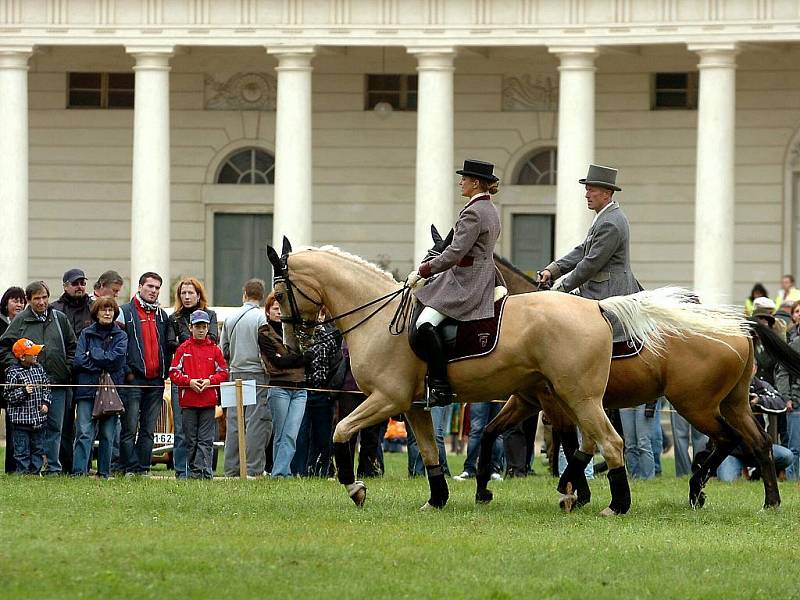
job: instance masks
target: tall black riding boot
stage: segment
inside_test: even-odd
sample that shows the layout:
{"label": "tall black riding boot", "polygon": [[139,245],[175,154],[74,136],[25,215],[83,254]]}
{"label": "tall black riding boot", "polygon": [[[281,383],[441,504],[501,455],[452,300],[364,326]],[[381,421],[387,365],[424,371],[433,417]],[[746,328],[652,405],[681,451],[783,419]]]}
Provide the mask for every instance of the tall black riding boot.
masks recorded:
{"label": "tall black riding boot", "polygon": [[419,327],[417,335],[419,340],[426,350],[428,367],[427,382],[427,395],[422,404],[428,409],[434,406],[447,406],[456,400],[456,396],[452,391],[447,374],[447,360],[443,341],[437,329],[429,323],[424,323]]}

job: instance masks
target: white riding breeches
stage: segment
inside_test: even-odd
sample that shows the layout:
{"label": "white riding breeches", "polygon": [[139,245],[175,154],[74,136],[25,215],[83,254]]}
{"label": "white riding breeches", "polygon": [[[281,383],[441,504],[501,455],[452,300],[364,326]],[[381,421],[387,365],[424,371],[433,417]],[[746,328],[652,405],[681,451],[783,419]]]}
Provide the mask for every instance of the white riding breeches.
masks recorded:
{"label": "white riding breeches", "polygon": [[431,307],[425,306],[416,322],[415,326],[418,330],[423,323],[430,323],[433,327],[437,326],[448,317],[442,314]]}

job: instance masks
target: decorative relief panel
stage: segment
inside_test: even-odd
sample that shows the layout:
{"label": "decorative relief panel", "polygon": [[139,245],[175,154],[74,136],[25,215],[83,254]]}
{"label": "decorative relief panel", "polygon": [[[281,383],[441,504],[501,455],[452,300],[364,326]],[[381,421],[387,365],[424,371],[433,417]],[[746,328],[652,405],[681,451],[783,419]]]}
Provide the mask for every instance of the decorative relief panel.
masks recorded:
{"label": "decorative relief panel", "polygon": [[238,73],[228,76],[217,74],[205,74],[205,109],[210,110],[275,110],[276,104],[277,81],[271,74],[249,72],[251,73]]}
{"label": "decorative relief panel", "polygon": [[509,112],[532,111],[556,111],[558,106],[558,85],[555,76],[526,74],[519,76],[504,76],[502,94],[502,110]]}

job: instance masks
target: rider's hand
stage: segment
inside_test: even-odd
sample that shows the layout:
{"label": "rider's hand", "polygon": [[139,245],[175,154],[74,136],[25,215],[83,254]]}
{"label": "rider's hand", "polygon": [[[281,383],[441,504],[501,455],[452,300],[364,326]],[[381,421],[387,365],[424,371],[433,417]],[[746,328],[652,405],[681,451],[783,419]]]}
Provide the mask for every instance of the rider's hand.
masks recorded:
{"label": "rider's hand", "polygon": [[550,271],[546,269],[542,270],[544,271],[539,272],[539,276],[538,281],[540,284],[544,284],[551,283],[552,279],[552,275]]}

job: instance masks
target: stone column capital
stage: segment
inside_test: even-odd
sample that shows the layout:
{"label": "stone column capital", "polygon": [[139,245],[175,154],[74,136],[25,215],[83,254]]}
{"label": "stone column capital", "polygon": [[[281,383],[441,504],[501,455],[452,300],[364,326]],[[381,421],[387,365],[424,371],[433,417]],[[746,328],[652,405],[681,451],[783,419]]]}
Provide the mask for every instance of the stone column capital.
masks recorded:
{"label": "stone column capital", "polygon": [[549,53],[556,55],[560,60],[559,71],[570,70],[595,70],[594,62],[598,54],[597,47],[589,45],[582,45],[580,46],[554,46],[548,47]]}
{"label": "stone column capital", "polygon": [[741,49],[735,42],[720,42],[718,43],[694,44],[688,44],[688,50],[697,53],[700,59],[698,65],[698,69],[717,68],[736,68],[736,56]]}
{"label": "stone column capital", "polygon": [[278,65],[275,70],[282,71],[309,71],[312,69],[311,62],[317,52],[314,46],[301,46],[297,45],[291,46],[278,46],[266,47],[267,54],[275,56],[278,60]]}
{"label": "stone column capital", "polygon": [[170,60],[175,54],[175,46],[154,46],[137,45],[135,46],[126,46],[126,52],[135,58],[136,62],[133,70],[170,70]]}
{"label": "stone column capital", "polygon": [[452,47],[413,46],[407,48],[407,52],[417,58],[418,65],[416,70],[454,70],[454,60],[457,54],[457,50]]}
{"label": "stone column capital", "polygon": [[28,62],[34,51],[34,46],[10,45],[8,46],[0,45],[0,69],[17,69],[28,70]]}

